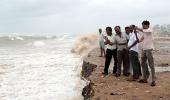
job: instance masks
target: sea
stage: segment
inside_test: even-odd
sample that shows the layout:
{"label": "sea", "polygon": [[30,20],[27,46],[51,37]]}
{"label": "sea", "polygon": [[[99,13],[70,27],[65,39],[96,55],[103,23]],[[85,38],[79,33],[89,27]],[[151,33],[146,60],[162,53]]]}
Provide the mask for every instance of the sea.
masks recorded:
{"label": "sea", "polygon": [[1,34],[0,37],[0,100],[84,100],[81,94],[83,88],[87,83],[81,79],[81,74],[82,58],[78,55],[71,52],[71,49],[76,39],[77,35],[69,35],[65,34],[57,35],[22,35],[14,34],[10,35],[5,34]]}

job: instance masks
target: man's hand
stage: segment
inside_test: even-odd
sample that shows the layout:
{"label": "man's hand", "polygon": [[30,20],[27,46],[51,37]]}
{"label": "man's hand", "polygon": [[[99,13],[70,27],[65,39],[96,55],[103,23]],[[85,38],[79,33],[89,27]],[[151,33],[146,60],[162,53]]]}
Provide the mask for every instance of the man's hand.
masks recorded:
{"label": "man's hand", "polygon": [[105,36],[104,38],[105,40],[104,44],[107,45],[108,43],[108,38]]}
{"label": "man's hand", "polygon": [[111,43],[110,40],[108,40],[108,44],[111,45],[113,45],[112,41]]}
{"label": "man's hand", "polygon": [[106,36],[105,38],[106,42],[105,40],[105,45],[110,44],[108,45],[113,45],[112,41],[111,43],[110,41]]}

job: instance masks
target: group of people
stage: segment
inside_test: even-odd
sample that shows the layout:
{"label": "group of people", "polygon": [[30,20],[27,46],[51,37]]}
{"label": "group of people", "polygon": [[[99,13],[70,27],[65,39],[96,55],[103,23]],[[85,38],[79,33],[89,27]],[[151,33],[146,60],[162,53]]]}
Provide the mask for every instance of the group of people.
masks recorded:
{"label": "group of people", "polygon": [[[156,79],[154,61],[152,52],[154,48],[152,35],[153,33],[150,27],[150,22],[146,20],[142,22],[142,28],[138,28],[137,26],[133,25],[132,25],[125,27],[125,33],[122,32],[120,26],[114,26],[115,34],[112,32],[112,28],[110,27],[106,27],[106,34],[104,34],[102,33],[102,29],[99,29],[99,43],[101,51],[101,53],[100,57],[105,56],[106,59],[105,60],[104,72],[101,74],[108,75],[108,71],[112,58],[114,59],[113,73],[116,77],[120,77],[121,73],[121,66],[123,62],[123,75],[126,76],[130,76],[128,80],[129,81],[137,81],[141,83],[147,83],[150,73],[148,68],[148,64],[151,70],[152,79],[151,86],[155,86],[156,84]],[[141,61],[140,63],[138,55],[139,47],[139,43],[141,43],[142,50],[141,57]]]}

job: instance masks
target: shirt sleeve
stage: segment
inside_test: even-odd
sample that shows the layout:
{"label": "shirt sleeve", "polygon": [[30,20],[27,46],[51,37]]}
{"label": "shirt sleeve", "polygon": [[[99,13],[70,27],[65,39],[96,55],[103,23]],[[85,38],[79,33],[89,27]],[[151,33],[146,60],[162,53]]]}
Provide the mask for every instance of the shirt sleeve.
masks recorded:
{"label": "shirt sleeve", "polygon": [[144,29],[143,32],[146,33],[152,33],[154,31],[150,28],[148,29]]}

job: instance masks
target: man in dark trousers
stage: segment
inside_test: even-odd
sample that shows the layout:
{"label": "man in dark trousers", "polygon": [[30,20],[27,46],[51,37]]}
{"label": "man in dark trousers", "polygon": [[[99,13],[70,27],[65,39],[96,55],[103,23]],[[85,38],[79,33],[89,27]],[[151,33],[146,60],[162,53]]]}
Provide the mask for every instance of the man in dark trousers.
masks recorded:
{"label": "man in dark trousers", "polygon": [[118,77],[120,77],[121,73],[121,66],[123,62],[123,75],[125,76],[129,76],[130,74],[129,69],[129,65],[128,61],[129,63],[128,58],[129,60],[128,56],[129,57],[127,45],[128,39],[126,34],[121,32],[121,30],[120,26],[116,26],[115,28],[116,36],[115,36],[117,47],[117,57],[118,61],[117,68],[118,66],[117,71],[115,76]]}
{"label": "man in dark trousers", "polygon": [[117,70],[117,50],[115,40],[115,36],[112,32],[112,28],[110,27],[106,27],[106,31],[107,35],[105,38],[105,42],[104,42],[106,46],[107,50],[106,48],[106,57],[104,70],[105,71],[101,74],[108,75],[108,71],[112,57],[114,58],[114,61],[113,74],[115,74]]}
{"label": "man in dark trousers", "polygon": [[130,54],[130,63],[132,64],[130,64],[133,71],[132,76],[132,78],[131,76],[129,80],[128,78],[128,81],[135,81],[139,79],[140,77],[141,76],[142,76],[141,72],[141,68],[140,63],[138,57],[138,47],[139,39],[141,38],[140,34],[136,31],[135,26],[136,25],[131,25],[130,27],[131,33],[129,34],[129,38],[128,47]]}

